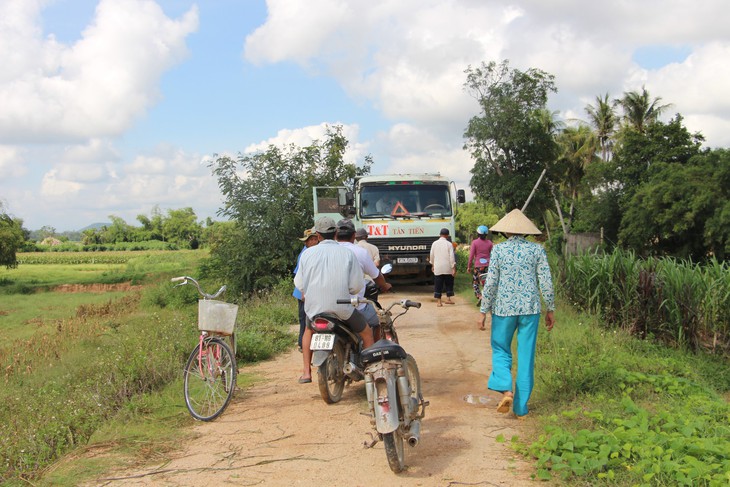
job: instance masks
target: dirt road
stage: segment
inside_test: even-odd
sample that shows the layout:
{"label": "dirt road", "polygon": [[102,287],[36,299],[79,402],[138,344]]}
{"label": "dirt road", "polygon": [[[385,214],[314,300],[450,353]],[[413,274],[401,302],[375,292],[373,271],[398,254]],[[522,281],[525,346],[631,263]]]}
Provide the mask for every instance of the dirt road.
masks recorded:
{"label": "dirt road", "polygon": [[[187,485],[358,486],[416,486],[497,485],[512,486],[534,484],[529,478],[532,468],[508,447],[509,439],[531,425],[496,412],[497,395],[486,391],[486,378],[490,368],[489,331],[478,331],[475,323],[479,313],[472,299],[456,298],[456,305],[437,308],[426,287],[406,287],[381,298],[382,304],[407,297],[424,303],[420,309],[412,309],[396,322],[401,344],[416,358],[421,374],[424,397],[430,402],[423,425],[420,445],[406,449],[407,471],[397,475],[389,469],[382,442],[368,449],[363,444],[372,440],[363,381],[346,388],[342,402],[327,406],[319,396],[315,375],[313,384],[297,384],[301,368],[301,354],[296,350],[279,358],[243,369],[262,378],[258,385],[239,393],[224,414],[216,422],[196,424],[198,439],[182,446],[171,461],[131,471],[109,473],[95,485]],[[463,402],[466,394],[485,395],[488,402],[482,407]],[[507,440],[504,444],[496,440],[500,435]]]}

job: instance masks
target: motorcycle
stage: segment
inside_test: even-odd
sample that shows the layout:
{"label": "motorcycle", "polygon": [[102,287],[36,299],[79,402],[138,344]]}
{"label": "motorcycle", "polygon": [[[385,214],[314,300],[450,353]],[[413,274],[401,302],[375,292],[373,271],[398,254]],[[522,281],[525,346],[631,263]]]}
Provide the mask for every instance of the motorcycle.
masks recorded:
{"label": "motorcycle", "polygon": [[[364,376],[360,355],[362,348],[362,340],[358,334],[353,332],[334,314],[322,313],[312,318],[308,325],[313,332],[310,348],[312,355],[311,366],[317,369],[319,392],[325,403],[332,404],[340,401],[346,384],[363,380]],[[374,305],[379,316],[384,312],[377,299],[379,292],[377,286],[373,283],[369,283],[365,290],[366,301]],[[387,275],[392,269],[391,264],[386,264],[380,272]],[[337,300],[338,304],[351,304],[351,299]]]}
{"label": "motorcycle", "polygon": [[[389,466],[393,472],[400,473],[405,467],[405,442],[411,447],[416,447],[420,440],[421,421],[425,415],[425,407],[430,404],[422,397],[420,376],[415,359],[396,342],[384,338],[362,351],[361,358],[364,369],[366,393],[371,417],[371,424],[384,444]],[[391,305],[387,310],[383,310],[381,317],[388,322],[387,327],[394,332],[393,323],[395,319],[407,312],[410,307],[420,308],[420,303],[408,300],[402,300]],[[403,312],[391,319],[390,309],[397,304],[404,308]],[[358,303],[353,299],[353,305]]]}

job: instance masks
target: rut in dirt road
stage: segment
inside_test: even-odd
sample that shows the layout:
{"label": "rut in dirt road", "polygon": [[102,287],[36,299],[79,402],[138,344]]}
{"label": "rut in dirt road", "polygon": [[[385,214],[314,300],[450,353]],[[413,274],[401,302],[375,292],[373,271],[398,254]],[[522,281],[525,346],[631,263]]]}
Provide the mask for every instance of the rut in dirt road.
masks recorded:
{"label": "rut in dirt road", "polygon": [[[406,471],[395,475],[389,468],[382,441],[369,448],[373,438],[362,381],[346,388],[342,399],[338,404],[326,405],[319,395],[316,376],[311,384],[297,384],[301,368],[301,354],[294,351],[267,362],[240,369],[243,374],[254,374],[262,379],[256,385],[239,393],[222,416],[216,422],[195,424],[198,438],[182,446],[169,461],[141,468],[107,473],[99,478],[97,485],[218,485],[229,483],[236,485],[437,486],[460,485],[528,485],[534,468],[508,446],[510,439],[530,424],[496,412],[497,394],[486,392],[486,380],[490,367],[489,332],[477,330],[478,311],[473,301],[456,297],[457,305],[437,308],[427,287],[411,287],[380,297],[383,304],[406,298],[421,301],[423,306],[396,320],[400,343],[418,361],[424,397],[430,402],[422,425],[421,440],[417,447],[406,449]],[[468,394],[485,397],[486,403],[470,404],[463,400]]]}

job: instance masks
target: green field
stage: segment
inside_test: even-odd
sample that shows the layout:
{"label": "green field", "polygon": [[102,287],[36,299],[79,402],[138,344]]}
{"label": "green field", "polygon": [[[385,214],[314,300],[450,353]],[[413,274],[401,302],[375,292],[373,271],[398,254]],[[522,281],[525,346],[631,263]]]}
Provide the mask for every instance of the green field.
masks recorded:
{"label": "green field", "polygon": [[[64,468],[46,469],[68,452],[100,444],[111,445],[121,455],[146,455],[152,450],[160,452],[173,447],[193,421],[184,406],[180,392],[180,378],[183,363],[197,341],[197,293],[192,286],[175,287],[168,279],[181,275],[198,276],[200,263],[208,256],[206,251],[118,252],[107,262],[97,262],[99,253],[47,254],[26,256],[17,269],[0,271],[0,409],[0,485],[75,485],[83,475],[92,475],[98,464],[71,465],[67,476]],[[296,305],[292,299],[281,299],[290,293],[287,282],[271,293],[252,298],[240,311],[237,326],[239,361],[262,360],[296,344],[288,329],[296,320]],[[215,290],[223,283],[202,279],[204,289]],[[253,378],[239,375],[239,387]]]}

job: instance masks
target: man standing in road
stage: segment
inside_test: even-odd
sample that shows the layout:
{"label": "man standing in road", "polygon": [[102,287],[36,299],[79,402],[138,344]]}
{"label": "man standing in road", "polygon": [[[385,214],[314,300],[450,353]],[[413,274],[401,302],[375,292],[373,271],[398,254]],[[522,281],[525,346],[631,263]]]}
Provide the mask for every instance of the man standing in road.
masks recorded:
{"label": "man standing in road", "polygon": [[[373,335],[363,315],[349,304],[337,304],[336,300],[358,294],[364,286],[363,273],[361,267],[353,252],[339,245],[334,240],[337,225],[331,217],[322,217],[315,222],[315,227],[320,243],[302,254],[298,271],[294,278],[294,284],[303,293],[305,313],[310,320],[320,313],[327,312],[338,316],[353,331],[361,335],[365,348],[373,344]],[[312,354],[310,349],[312,330],[308,326],[302,339],[303,371],[298,383],[311,383],[311,358]]]}
{"label": "man standing in road", "polygon": [[443,227],[440,232],[440,238],[432,243],[429,261],[432,266],[432,271],[434,275],[434,296],[437,301],[437,306],[442,307],[442,293],[445,291],[447,298],[445,304],[456,304],[450,297],[454,296],[454,278],[456,271],[456,264],[453,244],[449,240],[449,230]]}
{"label": "man standing in road", "polygon": [[368,231],[364,228],[360,228],[355,232],[355,236],[357,243],[357,245],[363,248],[367,251],[374,263],[376,267],[380,268],[380,260],[379,249],[374,245],[368,242]]}

